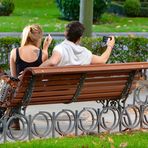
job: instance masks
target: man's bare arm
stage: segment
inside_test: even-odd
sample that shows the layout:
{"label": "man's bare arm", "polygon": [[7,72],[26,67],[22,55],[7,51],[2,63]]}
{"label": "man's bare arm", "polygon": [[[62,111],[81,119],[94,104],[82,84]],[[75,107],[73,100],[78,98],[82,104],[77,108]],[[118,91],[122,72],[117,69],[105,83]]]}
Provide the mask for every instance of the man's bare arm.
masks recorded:
{"label": "man's bare arm", "polygon": [[108,40],[107,44],[107,48],[104,53],[100,56],[96,55],[93,55],[92,58],[91,64],[100,63],[104,63],[102,64],[106,63],[109,58],[112,51],[112,49],[115,43],[115,40],[113,36],[111,38],[113,39],[109,40]]}
{"label": "man's bare arm", "polygon": [[55,66],[60,62],[61,58],[61,56],[59,52],[55,51],[54,51],[51,57],[41,64],[40,67],[54,66]]}

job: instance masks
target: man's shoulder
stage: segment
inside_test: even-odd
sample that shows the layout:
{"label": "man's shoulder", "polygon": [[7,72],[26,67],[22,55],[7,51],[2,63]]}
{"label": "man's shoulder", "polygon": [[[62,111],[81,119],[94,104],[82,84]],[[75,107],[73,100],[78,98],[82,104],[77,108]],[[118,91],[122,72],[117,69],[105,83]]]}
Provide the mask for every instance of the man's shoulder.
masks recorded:
{"label": "man's shoulder", "polygon": [[59,43],[53,48],[61,48],[65,46],[65,42],[63,41]]}

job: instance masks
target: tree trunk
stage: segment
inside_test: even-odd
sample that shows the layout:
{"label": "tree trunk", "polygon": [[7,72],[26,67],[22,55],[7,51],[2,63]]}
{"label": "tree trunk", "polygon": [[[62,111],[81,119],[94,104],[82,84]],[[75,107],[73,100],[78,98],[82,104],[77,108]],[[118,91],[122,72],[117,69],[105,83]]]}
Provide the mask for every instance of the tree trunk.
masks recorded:
{"label": "tree trunk", "polygon": [[85,29],[84,36],[89,37],[93,36],[92,35],[92,31],[93,17],[93,0],[80,0],[80,12],[79,21],[84,25]]}

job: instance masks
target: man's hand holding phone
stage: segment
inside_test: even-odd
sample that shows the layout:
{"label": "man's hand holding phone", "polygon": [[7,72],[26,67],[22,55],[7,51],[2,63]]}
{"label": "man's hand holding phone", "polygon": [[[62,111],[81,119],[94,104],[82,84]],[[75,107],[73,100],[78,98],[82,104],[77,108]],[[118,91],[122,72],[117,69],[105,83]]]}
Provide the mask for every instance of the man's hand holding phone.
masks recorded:
{"label": "man's hand holding phone", "polygon": [[115,39],[114,36],[103,36],[103,41],[107,46],[108,47],[113,48],[115,43]]}

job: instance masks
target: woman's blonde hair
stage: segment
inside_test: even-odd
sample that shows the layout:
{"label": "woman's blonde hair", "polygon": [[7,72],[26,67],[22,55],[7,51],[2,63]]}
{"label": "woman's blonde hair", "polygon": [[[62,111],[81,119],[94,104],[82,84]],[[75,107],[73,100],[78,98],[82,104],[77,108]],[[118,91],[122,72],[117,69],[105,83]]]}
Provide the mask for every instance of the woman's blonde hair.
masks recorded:
{"label": "woman's blonde hair", "polygon": [[33,25],[29,25],[24,28],[22,34],[21,47],[26,45],[31,44],[35,46],[40,46],[41,40],[43,36],[43,32],[41,26],[37,24],[31,24]]}

